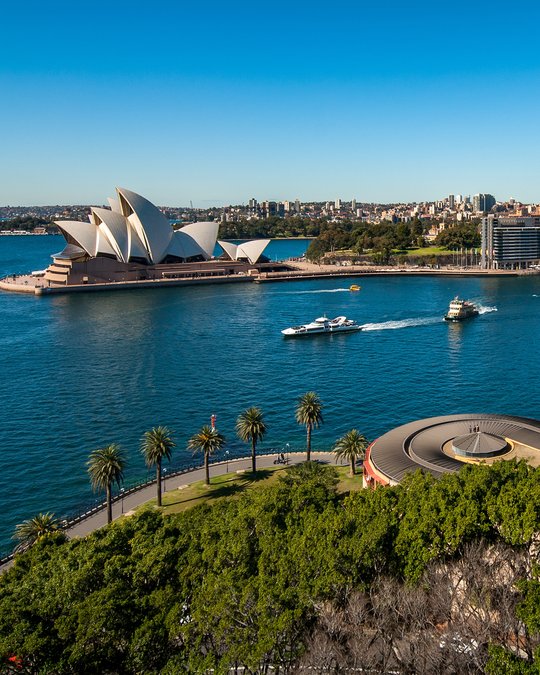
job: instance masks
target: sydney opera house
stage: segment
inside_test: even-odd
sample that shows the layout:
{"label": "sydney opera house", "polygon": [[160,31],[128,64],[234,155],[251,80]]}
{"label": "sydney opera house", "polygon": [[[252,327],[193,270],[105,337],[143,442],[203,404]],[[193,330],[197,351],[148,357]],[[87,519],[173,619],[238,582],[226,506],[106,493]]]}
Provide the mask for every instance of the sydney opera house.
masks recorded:
{"label": "sydney opera house", "polygon": [[[52,289],[86,285],[115,284],[123,285],[132,282],[152,282],[195,279],[238,280],[267,271],[277,271],[285,266],[270,263],[264,256],[264,251],[270,240],[256,240],[236,245],[230,242],[217,242],[219,225],[215,222],[191,222],[176,231],[162,212],[147,199],[127,189],[117,188],[117,197],[108,199],[110,208],[91,207],[89,222],[73,221],[55,221],[66,240],[66,246],[62,251],[53,255],[53,262],[44,273],[45,287]],[[216,241],[223,252],[215,256]]]}

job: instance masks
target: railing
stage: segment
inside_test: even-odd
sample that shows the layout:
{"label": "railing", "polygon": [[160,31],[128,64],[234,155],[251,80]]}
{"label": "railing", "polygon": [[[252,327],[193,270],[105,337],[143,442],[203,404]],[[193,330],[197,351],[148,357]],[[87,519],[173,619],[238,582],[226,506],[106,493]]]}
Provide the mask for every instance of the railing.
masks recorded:
{"label": "railing", "polygon": [[[68,515],[60,516],[62,530],[68,529],[103,510],[106,506],[106,501],[98,498],[74,510]],[[127,497],[155,483],[157,479],[148,477],[143,480],[133,481],[130,487],[122,488],[112,499],[113,504],[117,503]],[[284,453],[285,455],[303,453],[306,449],[293,449],[287,444],[277,447],[257,450],[257,457]],[[162,475],[162,481],[166,475],[166,480],[204,468],[204,463],[200,461],[171,471],[167,469],[167,473]],[[250,458],[252,453],[247,450],[243,452],[236,452],[224,458],[215,459],[210,461],[210,465],[221,465]],[[0,551],[0,567],[13,559],[15,555],[13,551]],[[331,452],[326,449],[312,449],[312,452]]]}

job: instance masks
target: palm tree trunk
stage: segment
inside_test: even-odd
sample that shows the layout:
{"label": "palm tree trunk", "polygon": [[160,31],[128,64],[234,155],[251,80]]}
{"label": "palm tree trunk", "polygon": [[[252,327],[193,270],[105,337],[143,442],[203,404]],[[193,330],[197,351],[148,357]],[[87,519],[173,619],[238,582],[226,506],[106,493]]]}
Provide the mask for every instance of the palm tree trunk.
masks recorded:
{"label": "palm tree trunk", "polygon": [[106,487],[106,491],[107,511],[107,522],[109,525],[112,521],[112,510],[111,487],[111,483],[108,483]]}
{"label": "palm tree trunk", "polygon": [[351,457],[350,462],[350,474],[351,476],[355,476],[356,471],[355,466],[355,458],[353,457]]}
{"label": "palm tree trunk", "polygon": [[157,459],[156,465],[157,499],[157,506],[160,507],[162,506],[162,501],[161,478],[161,459]]}
{"label": "palm tree trunk", "polygon": [[206,451],[204,455],[205,475],[205,483],[206,485],[210,485],[209,464],[209,455]]}
{"label": "palm tree trunk", "polygon": [[311,455],[311,426],[309,423],[307,426],[307,448],[306,446],[307,454],[307,461],[310,461]]}
{"label": "palm tree trunk", "polygon": [[252,473],[256,473],[256,443],[254,439],[252,439]]}

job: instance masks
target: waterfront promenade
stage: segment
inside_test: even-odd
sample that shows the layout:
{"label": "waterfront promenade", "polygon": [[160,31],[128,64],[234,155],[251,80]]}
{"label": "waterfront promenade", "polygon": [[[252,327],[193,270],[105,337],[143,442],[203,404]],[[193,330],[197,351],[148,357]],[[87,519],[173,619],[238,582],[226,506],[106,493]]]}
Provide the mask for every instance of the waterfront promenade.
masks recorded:
{"label": "waterfront promenade", "polygon": [[287,263],[289,270],[276,272],[261,272],[249,275],[232,274],[221,276],[200,276],[196,278],[165,278],[130,281],[111,281],[80,284],[51,286],[40,277],[30,275],[10,275],[0,279],[0,289],[5,291],[41,295],[51,295],[71,293],[84,293],[117,290],[129,290],[145,288],[177,287],[238,283],[265,283],[285,281],[325,279],[338,277],[342,278],[399,276],[446,277],[511,277],[540,274],[540,270],[534,269],[517,270],[485,269],[478,267],[443,267],[439,268],[403,266],[395,267],[385,267],[361,265],[324,265],[297,260]]}
{"label": "waterfront promenade", "polygon": [[[156,482],[154,481],[139,489],[132,491],[114,502],[113,507],[113,520],[132,513],[139,507],[156,497]],[[104,504],[95,512],[71,526],[67,527],[65,531],[69,538],[83,537],[106,525],[106,508]],[[163,494],[168,493],[196,482],[204,480],[204,466],[194,470],[170,476],[164,474],[162,482]],[[210,464],[210,476],[213,477],[241,471],[251,471],[251,458],[240,458]],[[279,454],[257,455],[257,468],[272,467]],[[333,453],[327,452],[311,452],[312,460],[330,464],[335,464],[335,457]],[[302,452],[288,453],[288,465],[298,464],[305,461],[306,453]]]}
{"label": "waterfront promenade", "polygon": [[[133,488],[120,497],[116,497],[112,507],[113,521],[134,514],[136,509],[156,498],[156,481],[154,480],[138,488]],[[74,523],[67,526],[64,531],[69,539],[84,537],[107,525],[106,503],[103,504],[84,515],[80,516]],[[163,495],[204,480],[204,465],[195,469],[182,472],[169,476],[164,471],[162,481],[162,489]],[[251,457],[215,462],[210,465],[210,478],[237,472],[248,473],[251,469]],[[336,464],[335,453],[311,451],[312,460],[327,464]],[[279,453],[257,456],[257,469],[273,467]],[[306,452],[291,452],[286,455],[286,467],[305,462]],[[8,569],[13,565],[14,559],[11,557],[0,565],[0,573]]]}

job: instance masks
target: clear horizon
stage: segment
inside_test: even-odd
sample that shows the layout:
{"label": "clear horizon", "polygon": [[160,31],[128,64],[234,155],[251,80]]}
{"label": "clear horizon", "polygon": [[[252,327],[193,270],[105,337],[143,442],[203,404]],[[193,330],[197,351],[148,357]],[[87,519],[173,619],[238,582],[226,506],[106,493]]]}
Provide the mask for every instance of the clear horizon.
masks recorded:
{"label": "clear horizon", "polygon": [[[66,207],[99,207],[110,208],[110,205],[102,200],[88,203],[76,202],[32,204],[0,204],[0,208],[43,208]],[[205,205],[204,202],[210,200],[202,200],[198,203],[193,203],[192,207],[188,204],[155,204],[160,208],[168,208],[195,209],[208,210],[214,208],[240,207],[245,206],[247,209],[249,199],[246,199],[241,202],[223,202],[218,204],[213,202]],[[385,206],[395,204],[408,204],[431,203],[439,201],[448,197],[448,194],[429,200],[426,199],[407,202],[388,201],[384,202],[367,202],[356,199],[357,204],[368,204],[381,206]],[[299,200],[301,204],[322,204],[327,202],[334,203],[336,197],[307,201]],[[528,205],[536,202],[526,202],[515,197],[510,197],[506,199],[497,199],[498,202],[504,202],[514,198],[517,203]],[[290,201],[294,201],[294,198],[269,198],[269,201],[281,202]],[[349,204],[353,198],[348,197],[344,198],[338,196],[341,200],[342,204]],[[474,194],[456,193],[449,193],[454,195],[461,194],[472,198]],[[259,204],[267,200],[255,198]],[[111,190],[111,197],[114,197],[114,192]],[[147,199],[148,195],[143,195]]]}
{"label": "clear horizon", "polygon": [[112,6],[99,0],[90,9],[60,0],[46,6],[33,0],[23,6],[9,5],[4,11],[4,33],[0,51],[0,82],[4,96],[0,119],[3,131],[0,205],[99,204],[119,185],[127,186],[158,204],[208,206],[246,203],[248,199],[323,201],[337,199],[379,203],[433,201],[450,194],[492,193],[499,201],[512,197],[526,203],[540,203],[540,183],[535,158],[540,148],[536,112],[539,99],[540,59],[533,40],[525,38],[520,27],[537,24],[540,8],[521,1],[513,4],[478,2],[473,7],[462,1],[441,7],[419,0],[405,6],[395,0],[377,4],[338,1],[330,6],[319,2],[253,4],[210,2],[199,8],[168,2],[136,7],[121,0]]}

